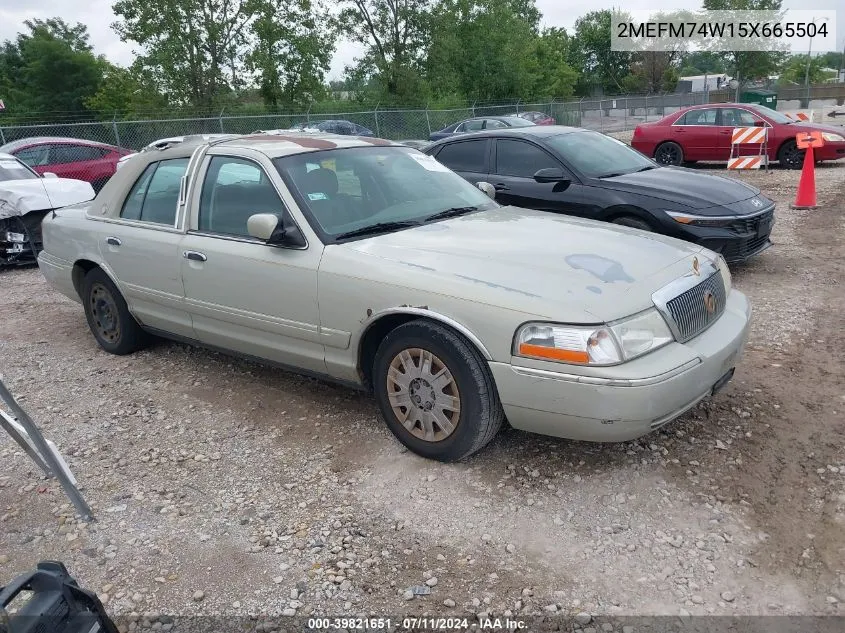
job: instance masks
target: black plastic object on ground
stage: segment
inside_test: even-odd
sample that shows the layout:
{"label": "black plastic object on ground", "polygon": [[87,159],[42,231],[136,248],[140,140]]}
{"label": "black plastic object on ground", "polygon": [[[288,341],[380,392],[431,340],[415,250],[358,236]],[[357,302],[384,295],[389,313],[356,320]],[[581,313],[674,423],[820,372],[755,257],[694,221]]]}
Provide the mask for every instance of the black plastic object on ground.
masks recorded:
{"label": "black plastic object on ground", "polygon": [[[43,561],[38,563],[36,570],[19,575],[4,587],[0,587],[0,633],[118,633],[118,629],[107,615],[101,602],[95,593],[81,588],[62,563],[54,561]],[[16,599],[20,600],[22,592],[31,592],[26,603],[18,605]],[[6,609],[15,601],[16,611],[9,613]]]}

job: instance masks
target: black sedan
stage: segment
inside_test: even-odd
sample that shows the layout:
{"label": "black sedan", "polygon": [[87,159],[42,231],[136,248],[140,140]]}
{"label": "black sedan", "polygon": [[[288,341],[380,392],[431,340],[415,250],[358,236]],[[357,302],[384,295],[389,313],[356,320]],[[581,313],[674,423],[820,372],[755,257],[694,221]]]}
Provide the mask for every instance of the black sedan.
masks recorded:
{"label": "black sedan", "polygon": [[455,135],[484,130],[503,129],[515,127],[530,127],[536,124],[518,116],[489,116],[487,117],[475,117],[454,123],[440,130],[430,134],[430,140],[433,141],[443,139]]}
{"label": "black sedan", "polygon": [[499,130],[469,134],[443,140],[427,147],[424,151],[472,183],[489,182],[496,188],[496,199],[500,203],[612,222],[695,242],[722,254],[729,263],[743,261],[771,246],[770,235],[774,221],[774,202],[761,194],[758,189],[736,180],[685,168],[661,166],[620,141],[594,131],[561,126],[532,126],[527,128]]}

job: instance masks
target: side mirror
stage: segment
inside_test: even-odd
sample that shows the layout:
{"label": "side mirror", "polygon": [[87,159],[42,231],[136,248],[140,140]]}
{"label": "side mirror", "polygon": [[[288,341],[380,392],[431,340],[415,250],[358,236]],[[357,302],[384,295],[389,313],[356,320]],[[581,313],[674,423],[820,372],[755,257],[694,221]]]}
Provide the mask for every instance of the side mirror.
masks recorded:
{"label": "side mirror", "polygon": [[306,242],[298,228],[294,225],[288,225],[275,214],[265,213],[259,213],[249,217],[247,221],[247,230],[249,235],[265,242],[269,245],[292,247],[306,247]]}
{"label": "side mirror", "polygon": [[44,172],[42,175],[43,178],[58,178],[58,177],[55,173],[51,172]]}
{"label": "side mirror", "polygon": [[766,125],[764,120],[757,120],[756,122],[755,120],[754,126],[759,127],[763,127]]}
{"label": "side mirror", "polygon": [[483,181],[479,181],[476,185],[478,189],[485,193],[490,199],[495,199],[496,193],[495,187],[491,184],[487,182]]}
{"label": "side mirror", "polygon": [[541,183],[566,183],[570,182],[570,178],[559,168],[545,168],[537,171],[533,177],[536,182]]}

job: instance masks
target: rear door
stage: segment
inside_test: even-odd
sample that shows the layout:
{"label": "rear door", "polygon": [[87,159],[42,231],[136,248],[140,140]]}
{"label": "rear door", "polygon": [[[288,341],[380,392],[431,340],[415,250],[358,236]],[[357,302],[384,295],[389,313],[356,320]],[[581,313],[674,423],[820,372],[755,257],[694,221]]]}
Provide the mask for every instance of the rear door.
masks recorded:
{"label": "rear door", "polygon": [[441,164],[445,165],[473,184],[487,180],[491,140],[487,138],[480,139],[458,140],[445,144],[433,155]]}
{"label": "rear door", "polygon": [[187,168],[189,158],[176,158],[151,163],[137,179],[123,202],[119,220],[109,222],[100,234],[99,250],[106,263],[117,278],[122,292],[134,314],[144,325],[182,336],[192,337],[193,331],[190,317],[184,306],[184,294],[181,276],[182,257],[179,249],[182,233],[176,222],[181,180]]}
{"label": "rear door", "polygon": [[718,108],[705,108],[686,111],[671,127],[671,138],[684,149],[684,158],[688,160],[719,160],[720,134],[720,128],[717,123],[718,113]]}
{"label": "rear door", "polygon": [[[500,203],[539,210],[563,213],[585,217],[593,217],[597,211],[587,190],[565,165],[542,147],[523,139],[499,138],[495,140],[493,159],[494,168],[489,179],[496,189],[496,200]],[[538,170],[547,168],[561,169],[569,179],[569,183],[539,183],[534,180],[534,175]]]}

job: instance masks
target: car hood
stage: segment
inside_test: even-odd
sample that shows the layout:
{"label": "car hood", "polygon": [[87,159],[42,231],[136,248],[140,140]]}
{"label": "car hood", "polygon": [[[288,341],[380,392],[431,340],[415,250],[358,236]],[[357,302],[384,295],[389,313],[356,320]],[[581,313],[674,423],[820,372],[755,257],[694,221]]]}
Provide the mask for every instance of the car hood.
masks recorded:
{"label": "car hood", "polygon": [[739,181],[695,170],[679,167],[659,167],[651,170],[592,181],[597,186],[616,191],[642,195],[667,202],[669,211],[677,207],[672,205],[682,205],[688,208],[700,210],[723,207],[758,196],[760,191],[754,187]]}
{"label": "car hood", "polygon": [[21,179],[0,182],[0,219],[16,216],[21,216],[34,211],[49,210],[89,201],[95,197],[95,193],[90,183],[74,179],[58,178]]}
{"label": "car hood", "polygon": [[502,207],[358,241],[328,247],[321,270],[347,277],[352,269],[356,274],[381,283],[461,298],[548,318],[588,323],[611,321],[651,307],[651,294],[671,281],[691,272],[693,255],[704,261],[714,256],[697,245],[656,234],[604,223],[512,207]]}
{"label": "car hood", "polygon": [[845,127],[826,124],[821,124],[810,122],[796,122],[788,125],[788,129],[804,130],[808,132],[815,131],[819,131],[825,133],[834,133],[839,135],[845,137]]}

